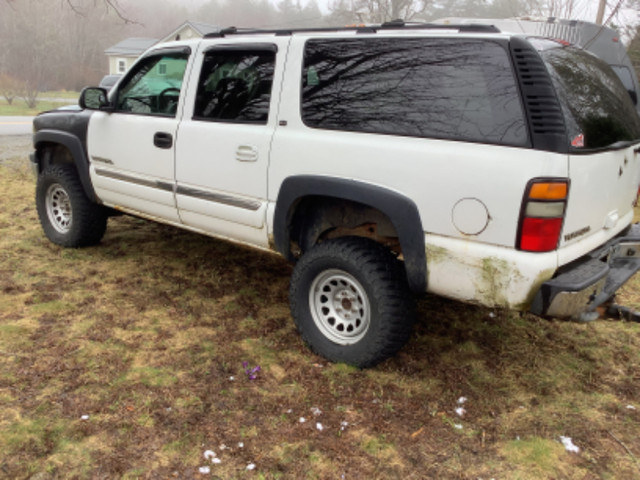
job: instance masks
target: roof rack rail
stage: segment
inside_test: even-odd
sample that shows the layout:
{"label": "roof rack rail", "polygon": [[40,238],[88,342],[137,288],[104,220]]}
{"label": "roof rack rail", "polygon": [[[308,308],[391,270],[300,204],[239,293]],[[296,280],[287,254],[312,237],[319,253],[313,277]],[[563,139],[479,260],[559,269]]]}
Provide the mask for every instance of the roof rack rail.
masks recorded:
{"label": "roof rack rail", "polygon": [[476,24],[470,24],[448,25],[425,23],[407,23],[402,20],[394,20],[380,25],[358,25],[342,27],[297,28],[293,29],[254,29],[233,27],[229,27],[205,35],[204,38],[219,38],[234,35],[267,34],[273,34],[277,36],[285,36],[292,35],[296,33],[326,33],[346,31],[355,31],[358,33],[376,33],[380,30],[400,29],[415,30],[456,30],[466,33],[500,33],[499,29],[492,25]]}

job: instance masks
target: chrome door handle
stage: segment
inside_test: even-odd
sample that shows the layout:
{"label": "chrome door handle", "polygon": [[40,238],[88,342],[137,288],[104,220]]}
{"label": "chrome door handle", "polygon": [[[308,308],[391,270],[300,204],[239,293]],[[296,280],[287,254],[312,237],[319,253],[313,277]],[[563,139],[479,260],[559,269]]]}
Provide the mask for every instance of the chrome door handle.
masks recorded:
{"label": "chrome door handle", "polygon": [[236,160],[242,162],[254,162],[258,160],[258,148],[254,146],[248,145],[242,145],[237,147],[236,154]]}

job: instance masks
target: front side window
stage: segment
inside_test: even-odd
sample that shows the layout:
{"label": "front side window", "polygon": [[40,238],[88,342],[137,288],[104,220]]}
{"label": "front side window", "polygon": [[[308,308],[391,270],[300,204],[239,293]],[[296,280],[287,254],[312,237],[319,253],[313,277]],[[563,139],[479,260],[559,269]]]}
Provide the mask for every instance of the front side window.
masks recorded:
{"label": "front side window", "polygon": [[579,149],[594,149],[605,148],[619,142],[640,141],[640,122],[629,93],[618,77],[607,64],[594,55],[575,48],[563,45],[553,41],[540,39],[530,39],[531,43],[540,51],[549,71],[563,110],[572,147]]}
{"label": "front side window", "polygon": [[194,120],[232,122],[256,124],[267,124],[275,63],[275,51],[267,49],[258,51],[247,51],[216,49],[206,53],[199,80],[194,113]]}
{"label": "front side window", "polygon": [[308,127],[448,139],[518,146],[529,145],[526,125],[516,82],[507,52],[504,47],[495,42],[469,39],[395,38],[377,38],[373,39],[319,39],[306,42],[302,87],[302,117]]}
{"label": "front side window", "polygon": [[116,110],[122,112],[171,117],[175,117],[184,75],[188,58],[188,54],[180,53],[153,56],[143,59],[127,77],[118,91]]}

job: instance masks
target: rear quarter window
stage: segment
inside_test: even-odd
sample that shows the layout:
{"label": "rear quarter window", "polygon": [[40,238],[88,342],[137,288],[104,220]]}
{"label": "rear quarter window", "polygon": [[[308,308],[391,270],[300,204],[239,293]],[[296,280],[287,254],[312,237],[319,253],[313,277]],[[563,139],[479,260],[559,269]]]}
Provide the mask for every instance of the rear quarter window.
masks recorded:
{"label": "rear quarter window", "polygon": [[531,43],[539,50],[546,64],[563,109],[570,141],[575,151],[606,148],[618,142],[631,142],[640,140],[640,119],[637,114],[629,93],[619,78],[607,64],[593,54],[549,40],[531,39]]}
{"label": "rear quarter window", "polygon": [[459,140],[516,146],[527,146],[529,141],[520,97],[507,51],[498,42],[472,39],[397,38],[375,38],[371,39],[319,39],[307,41],[305,52],[302,85],[302,118],[306,125],[316,128]]}

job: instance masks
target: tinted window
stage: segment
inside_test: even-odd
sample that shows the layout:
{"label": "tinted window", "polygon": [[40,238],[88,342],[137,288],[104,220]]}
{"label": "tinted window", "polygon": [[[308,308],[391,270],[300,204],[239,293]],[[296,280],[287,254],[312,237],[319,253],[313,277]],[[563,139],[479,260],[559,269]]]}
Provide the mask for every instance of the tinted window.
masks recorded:
{"label": "tinted window", "polygon": [[174,117],[176,112],[186,66],[188,55],[180,53],[154,56],[142,60],[128,76],[118,90],[117,111]]}
{"label": "tinted window", "polygon": [[629,68],[625,66],[621,66],[611,65],[611,67],[623,84],[626,89],[633,91],[635,90],[632,76],[631,72]]}
{"label": "tinted window", "polygon": [[540,50],[549,70],[563,109],[572,146],[578,148],[603,148],[620,141],[631,141],[640,139],[640,122],[629,94],[617,76],[608,65],[597,57],[578,49],[561,45],[552,41],[536,39],[531,42]]}
{"label": "tinted window", "polygon": [[303,121],[310,127],[473,141],[521,146],[528,144],[525,122],[516,84],[507,53],[500,44],[488,41],[457,39],[376,38],[372,39],[320,39],[307,42],[304,58],[302,112]]}
{"label": "tinted window", "polygon": [[267,124],[275,60],[275,53],[271,51],[260,51],[256,52],[215,50],[206,54],[199,81],[193,120],[227,121],[263,124]]}

